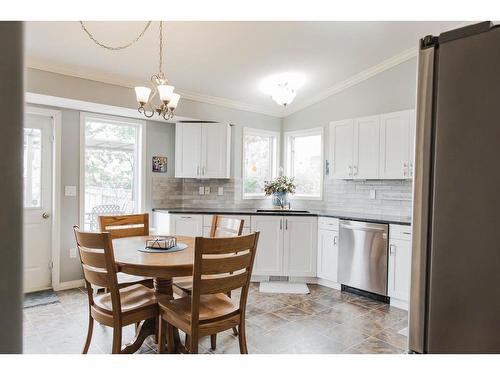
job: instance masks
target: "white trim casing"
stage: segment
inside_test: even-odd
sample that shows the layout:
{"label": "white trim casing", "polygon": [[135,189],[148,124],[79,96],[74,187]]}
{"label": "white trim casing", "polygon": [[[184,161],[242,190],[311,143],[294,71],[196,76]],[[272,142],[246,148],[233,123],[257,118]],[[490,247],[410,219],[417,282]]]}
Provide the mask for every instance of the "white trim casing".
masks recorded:
{"label": "white trim casing", "polygon": [[31,106],[27,105],[25,109],[25,113],[46,116],[52,118],[53,143],[52,144],[52,197],[51,248],[51,258],[52,262],[51,279],[52,287],[59,284],[60,276],[60,246],[61,200],[61,138],[62,118],[61,111]]}
{"label": "white trim casing", "polygon": [[260,129],[256,128],[244,127],[242,134],[242,151],[241,178],[242,182],[241,187],[241,195],[243,200],[261,199],[268,199],[264,194],[254,195],[245,195],[244,187],[245,177],[245,160],[246,156],[245,149],[245,139],[246,135],[269,136],[274,137],[275,141],[275,146],[273,150],[274,157],[272,169],[272,174],[271,178],[275,178],[278,174],[280,163],[280,154],[281,132]]}
{"label": "white trim casing", "polygon": [[290,159],[290,141],[292,137],[300,136],[317,135],[321,135],[321,162],[320,185],[320,196],[292,195],[291,194],[290,199],[295,200],[323,200],[323,192],[324,188],[323,184],[324,180],[324,145],[325,141],[324,136],[324,127],[316,127],[318,128],[303,129],[295,131],[289,131],[283,133],[284,154],[284,167],[285,175],[292,177],[290,172],[291,168]]}
{"label": "white trim casing", "polygon": [[146,157],[146,125],[145,121],[121,117],[99,114],[88,112],[80,112],[80,156],[79,191],[79,217],[80,227],[84,229],[84,216],[85,198],[84,194],[85,172],[85,122],[86,118],[92,118],[101,119],[105,121],[112,122],[119,124],[125,124],[131,126],[136,126],[140,129],[139,134],[138,144],[140,148],[138,151],[139,160],[137,165],[141,166],[137,172],[136,181],[138,188],[137,196],[138,198],[138,205],[137,212],[139,213],[145,210],[146,201],[146,178],[147,174]]}

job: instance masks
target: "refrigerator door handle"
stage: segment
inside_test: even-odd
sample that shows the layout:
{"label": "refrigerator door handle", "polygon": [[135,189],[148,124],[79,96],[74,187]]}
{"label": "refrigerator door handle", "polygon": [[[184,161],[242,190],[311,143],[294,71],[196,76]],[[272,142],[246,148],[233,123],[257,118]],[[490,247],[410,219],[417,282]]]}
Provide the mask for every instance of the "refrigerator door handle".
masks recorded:
{"label": "refrigerator door handle", "polygon": [[409,349],[415,352],[422,353],[426,352],[426,330],[427,298],[426,292],[427,286],[429,229],[431,180],[431,156],[432,150],[431,146],[433,122],[433,107],[435,46],[420,49],[418,60],[418,76],[417,85],[416,136],[413,187],[412,242],[411,281],[409,324]]}

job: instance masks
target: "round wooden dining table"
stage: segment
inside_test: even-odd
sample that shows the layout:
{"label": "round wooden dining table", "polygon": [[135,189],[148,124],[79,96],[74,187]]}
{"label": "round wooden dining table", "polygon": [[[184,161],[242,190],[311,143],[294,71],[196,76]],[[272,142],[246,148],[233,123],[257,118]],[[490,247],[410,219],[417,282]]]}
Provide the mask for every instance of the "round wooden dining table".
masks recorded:
{"label": "round wooden dining table", "polygon": [[[168,253],[152,253],[140,251],[139,249],[144,249],[146,244],[146,240],[155,238],[155,236],[138,236],[113,239],[113,245],[115,261],[119,272],[121,272],[133,275],[153,278],[154,287],[157,294],[166,296],[173,298],[172,277],[187,276],[192,275],[194,259],[194,247],[195,237],[175,236],[178,244],[183,243],[187,245],[187,249]],[[138,329],[133,343],[134,347],[141,343],[150,335],[157,333],[157,322],[152,322],[145,321]],[[179,347],[180,342],[177,330],[175,336],[175,346]]]}

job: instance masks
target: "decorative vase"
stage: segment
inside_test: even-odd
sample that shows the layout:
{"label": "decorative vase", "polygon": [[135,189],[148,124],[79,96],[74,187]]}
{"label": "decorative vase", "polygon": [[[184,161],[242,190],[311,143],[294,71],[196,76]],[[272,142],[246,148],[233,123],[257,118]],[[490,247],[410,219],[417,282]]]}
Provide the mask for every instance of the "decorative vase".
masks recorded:
{"label": "decorative vase", "polygon": [[288,193],[284,192],[276,192],[272,194],[272,203],[275,208],[280,208],[285,209],[288,205]]}

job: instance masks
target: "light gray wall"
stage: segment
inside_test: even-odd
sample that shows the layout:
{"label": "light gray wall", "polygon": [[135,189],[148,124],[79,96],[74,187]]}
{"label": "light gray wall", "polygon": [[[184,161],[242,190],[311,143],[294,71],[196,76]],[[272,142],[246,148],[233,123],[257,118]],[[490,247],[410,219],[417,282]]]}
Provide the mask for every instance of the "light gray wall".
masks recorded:
{"label": "light gray wall", "polygon": [[[322,101],[284,118],[282,124],[283,132],[311,128],[324,127],[324,147],[325,159],[329,159],[329,123],[333,121],[373,115],[415,108],[416,92],[416,58],[413,58],[347,89]],[[382,181],[344,181],[332,180],[325,176],[324,181],[324,199],[320,201],[294,201],[296,207],[320,208],[371,213],[384,214],[407,217],[411,212],[411,182],[395,181],[386,180]],[[376,190],[376,199],[370,199],[370,190]],[[282,146],[282,158],[284,148]]]}
{"label": "light gray wall", "polygon": [[[133,89],[32,69],[26,69],[26,91],[35,93],[127,108],[136,108],[135,95]],[[281,131],[281,120],[274,117],[181,99],[177,113],[181,116],[199,119],[232,123],[231,160],[231,176],[241,176],[241,164],[242,130],[245,126],[277,131]],[[175,156],[175,125],[162,122],[146,121],[146,208],[150,212],[153,202],[153,179],[166,179],[174,176]],[[79,187],[80,149],[80,111],[62,108],[47,107],[62,110],[62,140],[61,191],[64,192],[64,185],[74,185]],[[79,258],[69,258],[70,248],[75,247],[72,226],[79,222],[79,197],[69,197],[61,196],[61,218],[60,282],[80,279],[82,276]],[[166,175],[151,172],[151,160],[152,156],[168,156],[168,167]]]}
{"label": "light gray wall", "polygon": [[22,203],[23,179],[22,175],[23,155],[23,75],[23,26],[21,22],[0,22],[0,88],[0,110],[2,114],[2,137],[0,137],[0,169],[2,173],[2,182],[0,186],[0,221],[1,233],[0,258],[0,353],[22,353],[22,258]]}

